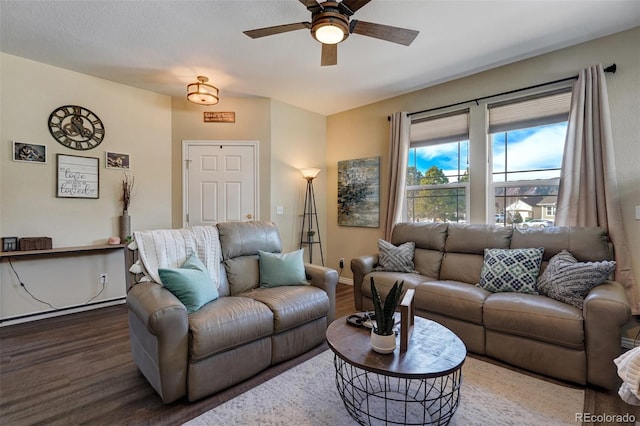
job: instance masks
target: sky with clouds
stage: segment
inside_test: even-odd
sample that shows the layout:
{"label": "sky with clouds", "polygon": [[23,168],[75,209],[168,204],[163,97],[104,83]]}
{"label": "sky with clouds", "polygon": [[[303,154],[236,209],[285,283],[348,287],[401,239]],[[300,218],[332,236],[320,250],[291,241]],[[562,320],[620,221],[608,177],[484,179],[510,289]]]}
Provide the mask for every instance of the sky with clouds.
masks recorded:
{"label": "sky with clouds", "polygon": [[[493,168],[494,172],[504,171],[506,161],[511,171],[539,169],[560,168],[561,164],[567,123],[565,122],[508,132],[508,144],[505,144],[505,132],[494,135],[493,140]],[[454,177],[458,172],[458,150],[460,154],[460,169],[462,174],[466,170],[468,155],[468,141],[457,143],[450,143],[431,146],[426,149],[409,150],[409,166],[417,166],[423,173],[431,167],[436,166],[445,172],[451,183],[458,180]],[[558,177],[559,171],[540,171],[533,173],[528,173],[519,177],[529,179],[542,179]],[[495,181],[503,181],[502,177],[496,176]],[[505,148],[507,153],[505,158]]]}

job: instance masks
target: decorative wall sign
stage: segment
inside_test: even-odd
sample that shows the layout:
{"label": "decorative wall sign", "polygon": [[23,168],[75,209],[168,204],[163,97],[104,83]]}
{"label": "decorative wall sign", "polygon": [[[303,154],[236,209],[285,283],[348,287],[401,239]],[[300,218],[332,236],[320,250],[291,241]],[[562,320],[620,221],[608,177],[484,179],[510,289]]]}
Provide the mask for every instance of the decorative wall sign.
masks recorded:
{"label": "decorative wall sign", "polygon": [[338,225],[343,226],[374,227],[379,227],[380,183],[380,156],[362,159],[338,161]]}
{"label": "decorative wall sign", "polygon": [[105,160],[106,168],[111,169],[130,170],[130,154],[110,152],[106,152]]}
{"label": "decorative wall sign", "polygon": [[105,130],[102,122],[98,116],[86,108],[75,105],[65,105],[56,109],[50,114],[48,124],[51,135],[62,145],[75,150],[86,150],[91,149],[99,145],[105,137]]}
{"label": "decorative wall sign", "polygon": [[204,112],[204,123],[235,123],[235,112]]}
{"label": "decorative wall sign", "polygon": [[69,155],[57,154],[57,192],[56,196],[60,198],[82,198],[99,199],[99,159],[94,157],[84,157]]}
{"label": "decorative wall sign", "polygon": [[19,161],[23,162],[44,164],[47,162],[46,157],[46,146],[44,145],[25,143],[13,141],[13,161]]}

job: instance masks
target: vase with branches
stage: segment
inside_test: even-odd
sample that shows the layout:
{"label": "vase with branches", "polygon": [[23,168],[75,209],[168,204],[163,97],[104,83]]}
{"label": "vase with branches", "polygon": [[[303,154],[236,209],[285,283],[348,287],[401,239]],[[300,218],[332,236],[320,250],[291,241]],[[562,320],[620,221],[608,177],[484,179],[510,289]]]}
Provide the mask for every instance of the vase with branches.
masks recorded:
{"label": "vase with branches", "polygon": [[135,181],[135,177],[131,177],[125,173],[124,174],[122,180],[122,194],[121,198],[122,204],[122,215],[124,216],[128,215],[128,209],[130,205],[131,201],[131,197],[134,186]]}
{"label": "vase with branches", "polygon": [[133,187],[134,189],[135,178],[124,173],[121,183],[121,197],[120,201],[122,202],[122,214],[119,219],[120,229],[120,241],[127,244],[132,239],[131,234],[131,219],[128,214],[128,210],[131,202]]}

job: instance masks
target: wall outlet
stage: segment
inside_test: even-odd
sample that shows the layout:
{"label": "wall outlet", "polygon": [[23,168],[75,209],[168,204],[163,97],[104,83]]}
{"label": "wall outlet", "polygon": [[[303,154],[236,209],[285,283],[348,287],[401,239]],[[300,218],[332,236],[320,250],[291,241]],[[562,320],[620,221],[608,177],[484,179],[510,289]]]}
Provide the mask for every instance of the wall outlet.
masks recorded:
{"label": "wall outlet", "polygon": [[108,282],[108,274],[104,273],[99,275],[99,282],[102,286],[102,284],[107,284]]}
{"label": "wall outlet", "polygon": [[340,258],[339,261],[339,265],[340,269],[343,269],[344,267],[344,258]]}

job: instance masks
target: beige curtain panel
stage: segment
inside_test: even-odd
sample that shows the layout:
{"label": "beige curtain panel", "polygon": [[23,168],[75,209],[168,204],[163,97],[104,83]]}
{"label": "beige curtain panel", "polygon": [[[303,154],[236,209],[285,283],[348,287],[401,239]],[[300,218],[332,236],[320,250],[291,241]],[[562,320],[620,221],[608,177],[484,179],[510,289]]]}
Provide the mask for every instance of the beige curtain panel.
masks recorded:
{"label": "beige curtain panel", "polygon": [[557,203],[556,224],[564,226],[598,226],[607,228],[615,250],[616,266],[615,279],[624,286],[634,314],[640,314],[640,301],[637,287],[631,267],[631,260],[624,231],[616,178],[614,152],[605,74],[602,66],[598,65],[581,70],[573,88],[571,107],[562,164],[560,184]]}
{"label": "beige curtain panel", "polygon": [[385,221],[385,240],[390,241],[393,228],[394,225],[402,220],[402,216],[405,194],[408,154],[410,143],[410,133],[411,121],[407,112],[396,112],[391,117],[389,153],[389,197]]}

